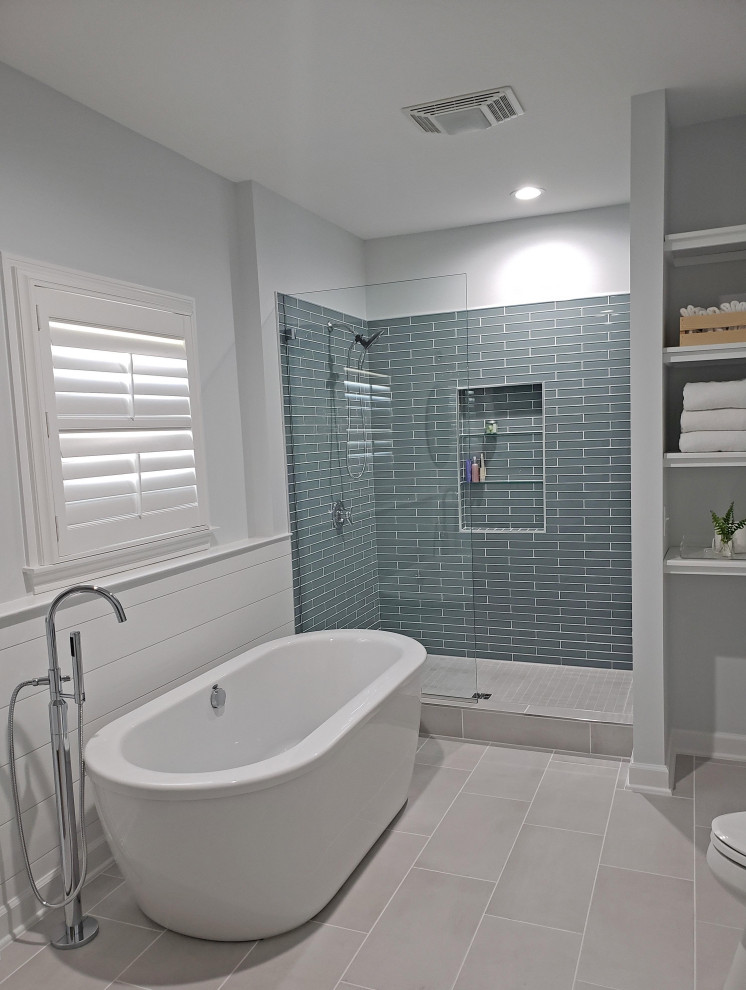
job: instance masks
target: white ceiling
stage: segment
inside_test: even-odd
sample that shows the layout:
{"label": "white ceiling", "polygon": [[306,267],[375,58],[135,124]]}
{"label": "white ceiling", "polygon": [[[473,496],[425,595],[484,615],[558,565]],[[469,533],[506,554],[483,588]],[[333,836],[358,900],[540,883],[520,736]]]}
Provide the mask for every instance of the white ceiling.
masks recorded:
{"label": "white ceiling", "polygon": [[[0,0],[0,59],[144,135],[233,180],[253,179],[364,238],[615,204],[629,199],[629,97],[654,89],[669,88],[674,124],[681,125],[746,113],[746,5],[744,0]],[[423,134],[399,111],[402,106],[510,84],[527,113],[491,130],[454,137]],[[528,182],[544,187],[547,195],[532,203],[517,204],[509,191]]]}

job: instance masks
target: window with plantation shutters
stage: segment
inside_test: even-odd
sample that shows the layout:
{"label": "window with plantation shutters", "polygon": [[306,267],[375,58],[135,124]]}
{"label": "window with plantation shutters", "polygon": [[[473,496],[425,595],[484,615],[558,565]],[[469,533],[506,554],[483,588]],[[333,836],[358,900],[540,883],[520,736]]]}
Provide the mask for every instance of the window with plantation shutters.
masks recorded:
{"label": "window with plantation shutters", "polygon": [[203,461],[190,301],[137,290],[131,299],[91,292],[84,286],[62,286],[34,279],[21,290],[19,311],[22,346],[31,455],[31,473],[37,510],[35,525],[41,567],[103,556],[113,558],[125,554],[132,564],[167,551],[206,545],[208,530],[203,487]]}

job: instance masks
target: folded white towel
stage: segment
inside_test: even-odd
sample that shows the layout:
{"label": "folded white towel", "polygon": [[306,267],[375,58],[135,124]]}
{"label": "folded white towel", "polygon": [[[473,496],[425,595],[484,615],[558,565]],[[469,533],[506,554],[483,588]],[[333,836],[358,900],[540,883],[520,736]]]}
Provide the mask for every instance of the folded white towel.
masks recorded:
{"label": "folded white towel", "polygon": [[746,379],[736,381],[712,382],[693,382],[685,384],[683,393],[684,399],[684,410],[689,411],[710,410],[728,408],[746,408]]}
{"label": "folded white towel", "polygon": [[679,445],[682,452],[714,452],[729,451],[746,452],[746,430],[728,430],[724,431],[698,431],[681,434]]}
{"label": "folded white towel", "polygon": [[746,408],[736,409],[718,409],[695,411],[684,411],[681,416],[681,429],[682,433],[698,431],[746,431]]}

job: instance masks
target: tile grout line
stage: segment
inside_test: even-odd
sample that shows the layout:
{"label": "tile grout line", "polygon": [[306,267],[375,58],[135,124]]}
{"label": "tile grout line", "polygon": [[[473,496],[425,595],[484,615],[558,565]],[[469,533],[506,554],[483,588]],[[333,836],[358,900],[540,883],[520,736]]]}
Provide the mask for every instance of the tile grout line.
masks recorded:
{"label": "tile grout line", "polygon": [[556,750],[552,750],[550,757],[529,803],[522,821],[497,879],[494,883],[493,889],[487,902],[467,948],[450,990],[454,990],[457,984],[469,954],[486,915],[490,903],[493,897],[520,835],[540,787],[543,781],[551,762],[551,758]]}
{"label": "tile grout line", "polygon": [[350,932],[355,934],[362,935],[368,934],[363,930],[359,929],[355,929],[330,922],[315,921],[315,918],[311,918],[306,924],[314,924],[318,926],[328,927]]}
{"label": "tile grout line", "polygon": [[343,972],[338,982],[345,982],[345,976],[361,951],[378,923],[395,896],[414,868],[417,861],[458,797],[462,792],[471,775],[481,762],[487,750],[485,746],[483,751],[474,767],[468,774],[463,783],[443,814],[415,859],[414,863],[410,867],[389,898],[368,932]]}
{"label": "tile grout line", "polygon": [[519,924],[551,931],[556,931],[574,935],[580,935],[580,933],[571,929],[565,929],[533,922],[526,921],[525,919],[518,919],[507,916],[490,914],[489,917],[496,918],[500,920],[508,921],[515,924]]}
{"label": "tile grout line", "polygon": [[37,951],[32,954],[29,958],[22,963],[0,980],[0,984],[4,983],[26,965],[38,956],[40,952],[41,952],[48,947],[50,943],[48,942],[40,945]]}
{"label": "tile grout line", "polygon": [[[38,950],[22,963],[0,980],[0,984],[2,984],[26,965],[42,951],[50,945],[50,940],[39,946]],[[91,905],[92,910],[108,896],[118,890],[124,882],[124,880],[120,880],[120,883],[105,895]],[[101,875],[111,876],[103,871],[95,876],[92,880]],[[31,929],[26,928],[24,933]],[[120,879],[116,877],[112,877],[112,879]],[[43,920],[43,914],[39,921]]]}
{"label": "tile grout line", "polygon": [[112,986],[118,982],[126,970],[131,966],[161,938],[165,934],[166,930],[165,928],[163,932],[156,934],[156,937],[140,952],[125,965],[115,977],[110,986]]}
{"label": "tile grout line", "polygon": [[253,944],[243,956],[239,960],[228,975],[225,978],[217,987],[216,990],[222,990],[222,989],[254,950],[261,940],[255,940]]}
{"label": "tile grout line", "polygon": [[618,781],[618,774],[617,781],[612,792],[609,808],[597,865],[588,905],[580,943],[573,981],[573,986],[577,983],[580,963],[589,919],[599,873],[603,856],[603,852],[607,837],[609,824],[616,794],[616,784]]}

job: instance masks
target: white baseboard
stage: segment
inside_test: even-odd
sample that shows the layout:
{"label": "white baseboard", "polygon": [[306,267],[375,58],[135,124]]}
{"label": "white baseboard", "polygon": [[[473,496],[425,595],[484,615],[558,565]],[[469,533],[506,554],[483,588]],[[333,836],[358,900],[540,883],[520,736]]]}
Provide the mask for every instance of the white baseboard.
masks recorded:
{"label": "white baseboard", "polygon": [[635,762],[633,753],[628,772],[628,787],[635,792],[671,796],[672,790],[673,760],[670,761],[670,765],[654,765]]}
{"label": "white baseboard", "polygon": [[728,760],[737,760],[746,761],[746,735],[740,734],[720,732],[706,732],[695,730],[673,729],[671,735],[671,746],[672,752]]}
{"label": "white baseboard", "polygon": [[[39,921],[48,910],[39,904],[30,888],[25,892],[12,898],[5,904],[0,905],[0,951],[10,942]],[[113,861],[109,847],[103,835],[88,841],[88,875],[89,880],[105,870]],[[59,876],[59,869],[55,868],[37,881],[39,887],[43,889],[49,882]]]}

